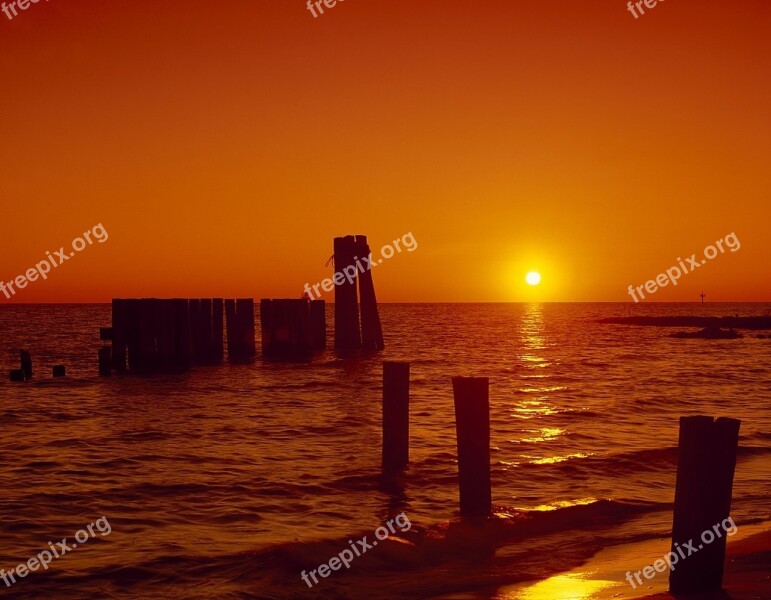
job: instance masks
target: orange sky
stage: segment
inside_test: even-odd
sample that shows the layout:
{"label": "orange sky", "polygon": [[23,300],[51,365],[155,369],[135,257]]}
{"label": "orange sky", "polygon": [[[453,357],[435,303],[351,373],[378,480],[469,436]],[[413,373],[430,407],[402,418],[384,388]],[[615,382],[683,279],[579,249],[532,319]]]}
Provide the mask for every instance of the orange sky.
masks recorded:
{"label": "orange sky", "polygon": [[[303,286],[332,274],[325,266],[335,235],[365,233],[376,247],[412,231],[419,248],[396,255],[375,272],[380,301],[631,301],[626,286],[639,285],[732,231],[743,245],[653,295],[655,301],[695,300],[703,288],[711,300],[771,300],[769,213],[771,138],[771,2],[669,0],[635,21],[623,0],[571,1],[346,0],[315,20],[301,0],[198,1],[53,0],[35,4],[10,22],[0,12],[0,72],[3,102],[0,120],[1,280],[9,281],[99,222],[111,236],[22,290],[13,302],[107,301],[113,296],[299,296]],[[522,279],[529,268],[542,271],[542,286],[526,289]]]}

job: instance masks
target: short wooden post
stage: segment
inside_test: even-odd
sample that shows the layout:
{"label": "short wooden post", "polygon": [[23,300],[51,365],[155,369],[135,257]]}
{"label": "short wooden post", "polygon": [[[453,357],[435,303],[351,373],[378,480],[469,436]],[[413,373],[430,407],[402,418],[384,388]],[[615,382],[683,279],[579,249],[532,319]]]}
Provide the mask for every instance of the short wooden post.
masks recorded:
{"label": "short wooden post", "polygon": [[[354,235],[334,238],[335,294],[335,337],[334,346],[336,351],[345,352],[361,348],[361,336],[360,332],[356,281],[355,277],[356,267],[354,259],[356,248]],[[347,267],[350,273],[350,267],[354,268],[352,281],[345,277],[344,271]]]}
{"label": "short wooden post", "polygon": [[214,298],[212,302],[212,360],[215,362],[222,362],[224,355],[224,302],[222,298]]}
{"label": "short wooden post", "polygon": [[10,370],[9,375],[11,382],[25,382],[25,375],[23,369],[13,369],[15,370]]}
{"label": "short wooden post", "polygon": [[146,298],[140,301],[140,362],[139,369],[147,371],[151,371],[155,369],[157,365],[157,355],[156,346],[157,330],[156,299]]}
{"label": "short wooden post", "polygon": [[[677,557],[677,563],[670,573],[670,592],[675,593],[702,593],[720,589],[722,585],[726,545],[725,524],[729,518],[740,425],[740,420],[705,416],[680,417],[679,447],[672,534],[672,554]],[[691,553],[688,543],[697,550]]]}
{"label": "short wooden post", "polygon": [[113,327],[100,327],[100,341],[111,341],[113,338]]}
{"label": "short wooden post", "polygon": [[[362,347],[366,350],[384,350],[384,342],[371,269],[366,269],[358,274],[358,278],[361,309]],[[371,253],[366,236],[356,235],[356,259],[371,258]]]}
{"label": "short wooden post", "polygon": [[128,366],[130,370],[137,370],[142,368],[142,356],[140,340],[140,332],[141,316],[140,312],[141,300],[137,299],[127,299],[125,302],[125,319],[125,328],[127,348]]}
{"label": "short wooden post", "polygon": [[189,307],[189,303],[188,299],[174,298],[172,302],[174,318],[174,341],[175,357],[174,361],[177,368],[186,369],[192,365],[193,359],[192,341],[191,336]]}
{"label": "short wooden post", "polygon": [[117,373],[124,373],[126,369],[127,351],[127,302],[123,299],[112,299],[112,349],[113,367]]}
{"label": "short wooden post", "polygon": [[66,369],[64,365],[54,365],[53,368],[53,377],[62,377],[66,376]]}
{"label": "short wooden post", "polygon": [[202,361],[206,364],[210,364],[214,361],[213,356],[212,325],[212,299],[200,299],[200,323],[202,346]]}
{"label": "short wooden post", "polygon": [[20,350],[20,367],[24,374],[24,378],[31,381],[33,373],[32,365],[32,361],[30,353],[24,350]]}
{"label": "short wooden post", "polygon": [[175,367],[175,330],[174,309],[173,300],[160,299],[156,301],[156,328],[157,366],[162,370],[167,370]]}
{"label": "short wooden post", "polygon": [[227,344],[228,360],[231,361],[237,359],[238,337],[238,329],[236,319],[236,304],[234,299],[225,299],[225,307],[227,339]]}
{"label": "short wooden post", "polygon": [[239,354],[242,359],[250,359],[254,357],[256,353],[255,336],[255,323],[254,300],[253,298],[236,299],[236,318],[238,325],[239,347]]}
{"label": "short wooden post", "polygon": [[456,377],[452,379],[456,420],[459,479],[460,511],[462,516],[488,516],[491,511],[490,438],[489,378]]}
{"label": "short wooden post", "polygon": [[203,355],[203,342],[201,333],[201,303],[200,299],[189,299],[190,326],[193,356],[193,360],[194,364],[201,364]]}
{"label": "short wooden post", "polygon": [[101,347],[98,352],[99,368],[99,376],[110,376],[111,374],[112,359],[111,354],[111,347],[107,346]]}
{"label": "short wooden post", "polygon": [[409,389],[410,363],[388,361],[383,363],[383,394],[382,417],[383,440],[382,453],[382,469],[385,474],[393,474],[404,468],[409,463]]}

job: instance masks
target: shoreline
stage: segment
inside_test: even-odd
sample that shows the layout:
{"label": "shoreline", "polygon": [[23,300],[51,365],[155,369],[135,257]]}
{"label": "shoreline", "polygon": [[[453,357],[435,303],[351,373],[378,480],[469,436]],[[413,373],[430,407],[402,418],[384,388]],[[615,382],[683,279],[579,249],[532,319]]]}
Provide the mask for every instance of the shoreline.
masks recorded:
{"label": "shoreline", "polygon": [[[625,578],[627,571],[636,571],[662,557],[670,548],[670,538],[666,537],[620,545],[601,550],[580,567],[554,575],[546,579],[508,586],[500,590],[499,600],[565,600],[648,599],[663,600],[677,598],[667,591],[669,572],[657,573],[653,579],[645,582],[645,589],[639,586],[633,590]],[[691,597],[703,600],[761,600],[771,598],[771,520],[739,527],[735,535],[728,539],[727,552],[723,590],[709,595],[701,594]],[[682,599],[688,596],[677,595]]]}

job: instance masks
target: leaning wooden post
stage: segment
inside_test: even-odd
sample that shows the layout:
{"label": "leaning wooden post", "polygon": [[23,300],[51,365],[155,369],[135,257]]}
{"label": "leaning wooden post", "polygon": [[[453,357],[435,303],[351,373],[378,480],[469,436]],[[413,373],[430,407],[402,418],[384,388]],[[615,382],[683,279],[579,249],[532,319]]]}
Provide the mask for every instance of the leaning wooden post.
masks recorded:
{"label": "leaning wooden post", "polygon": [[32,361],[30,353],[24,350],[20,350],[20,367],[24,374],[25,380],[31,380],[33,372],[32,367]]}
{"label": "leaning wooden post", "polygon": [[404,468],[409,463],[409,386],[410,366],[409,362],[394,362],[388,361],[383,363],[383,386],[382,423],[383,435],[382,458],[382,469],[384,474],[393,474]]}
{"label": "leaning wooden post", "polygon": [[675,593],[701,593],[720,589],[722,584],[726,545],[726,531],[729,520],[733,481],[737,453],[740,421],[735,419],[696,416],[680,418],[678,462],[673,517],[671,560],[677,564],[670,571],[670,592]]}
{"label": "leaning wooden post", "polygon": [[[379,315],[371,269],[366,269],[358,274],[359,293],[361,305],[361,315],[362,347],[367,350],[384,350],[384,343],[381,323]],[[355,239],[356,243],[356,259],[364,258],[371,259],[371,252],[365,235],[357,235]]]}
{"label": "leaning wooden post", "polygon": [[[354,259],[356,249],[354,236],[334,237],[334,264],[336,272],[334,277],[335,303],[335,333],[334,346],[337,351],[345,352],[361,348],[361,335],[360,331],[356,279],[357,268]],[[348,279],[345,274],[347,268],[349,275]]]}
{"label": "leaning wooden post", "polygon": [[488,516],[491,511],[490,439],[489,378],[456,377],[452,379],[456,419],[459,479],[460,511],[462,516]]}

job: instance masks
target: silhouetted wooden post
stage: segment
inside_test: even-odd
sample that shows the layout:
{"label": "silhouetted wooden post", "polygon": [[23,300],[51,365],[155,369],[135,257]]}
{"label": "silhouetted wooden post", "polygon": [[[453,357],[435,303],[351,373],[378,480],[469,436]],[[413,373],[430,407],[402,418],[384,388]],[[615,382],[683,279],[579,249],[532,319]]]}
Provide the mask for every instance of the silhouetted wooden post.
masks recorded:
{"label": "silhouetted wooden post", "polygon": [[212,338],[213,352],[212,359],[216,362],[222,362],[224,355],[224,334],[223,330],[224,322],[224,302],[222,298],[214,298],[212,301]]}
{"label": "silhouetted wooden post", "polygon": [[111,347],[107,346],[101,347],[98,352],[99,370],[100,376],[110,376],[111,374],[112,359],[111,354]]}
{"label": "silhouetted wooden post", "polygon": [[66,369],[64,365],[54,365],[53,368],[53,377],[62,377],[66,376]]}
{"label": "silhouetted wooden post", "polygon": [[[678,558],[676,566],[670,573],[670,591],[674,593],[694,593],[721,589],[725,559],[726,537],[724,523],[729,517],[739,434],[740,420],[705,416],[680,417],[679,447],[672,534],[672,551]],[[687,546],[691,541],[697,552],[691,554]],[[678,546],[684,552],[685,558],[678,554]],[[720,535],[713,529],[718,524]]]}
{"label": "silhouetted wooden post", "polygon": [[456,419],[459,479],[460,511],[462,516],[487,516],[491,512],[490,439],[489,384],[488,378],[456,377],[452,379]]}
{"label": "silhouetted wooden post", "polygon": [[[381,323],[379,316],[371,269],[366,269],[358,274],[358,278],[361,309],[362,347],[367,350],[384,350],[384,343]],[[363,235],[357,235],[355,239],[356,243],[356,258],[371,258],[370,248],[367,242],[367,237]]]}
{"label": "silhouetted wooden post", "polygon": [[138,299],[125,299],[126,317],[125,329],[127,342],[128,360],[129,369],[133,371],[142,368],[142,357],[140,339],[140,328],[141,318],[140,309],[141,301]]}
{"label": "silhouetted wooden post", "polygon": [[212,303],[211,299],[200,299],[200,322],[202,346],[202,358],[204,363],[209,364],[213,363],[212,324]]}
{"label": "silhouetted wooden post", "polygon": [[112,351],[113,367],[117,373],[121,373],[125,372],[127,363],[127,305],[126,300],[120,299],[112,299]]}
{"label": "silhouetted wooden post", "polygon": [[409,362],[393,362],[389,361],[383,363],[383,394],[382,417],[383,438],[382,455],[382,469],[384,474],[392,474],[404,468],[409,463],[409,388],[410,366]]}
{"label": "silhouetted wooden post", "polygon": [[203,355],[202,348],[201,321],[201,303],[200,299],[189,299],[190,326],[193,356],[193,360],[194,364],[201,364]]}
{"label": "silhouetted wooden post", "polygon": [[175,366],[176,359],[175,340],[175,330],[174,307],[172,300],[164,299],[160,299],[155,302],[156,316],[156,324],[157,366],[164,371]]}
{"label": "silhouetted wooden post", "polygon": [[157,357],[156,344],[157,332],[156,299],[148,298],[140,300],[140,351],[141,355],[140,362],[140,369],[149,371],[155,369],[157,365]]}
{"label": "silhouetted wooden post", "polygon": [[31,381],[33,372],[32,367],[32,361],[30,353],[24,350],[20,350],[20,367],[24,374],[24,378]]}
{"label": "silhouetted wooden post", "polygon": [[10,370],[9,375],[11,382],[25,382],[25,377],[23,369],[13,369],[15,370]]}
{"label": "silhouetted wooden post", "polygon": [[268,359],[293,361],[310,359],[313,354],[313,342],[309,301],[305,299],[262,299],[260,309],[262,346],[263,357]]}
{"label": "silhouetted wooden post", "polygon": [[248,359],[253,358],[256,354],[254,298],[236,299],[236,316],[238,324],[239,342],[239,353],[241,358]]}
{"label": "silhouetted wooden post", "polygon": [[321,351],[326,349],[326,309],[324,300],[314,300],[310,302],[310,309],[311,331],[313,349],[317,351]]}
{"label": "silhouetted wooden post", "polygon": [[238,329],[236,319],[236,305],[234,299],[225,299],[225,305],[227,340],[228,360],[234,360],[237,356],[237,349],[238,345],[237,340],[238,336],[237,333]]}
{"label": "silhouetted wooden post", "polygon": [[352,267],[356,269],[354,258],[356,248],[354,235],[334,238],[335,296],[335,339],[334,344],[335,350],[343,352],[361,348],[356,280],[353,275],[350,282],[343,273],[344,269]]}
{"label": "silhouetted wooden post", "polygon": [[171,301],[173,305],[175,341],[174,345],[175,349],[175,365],[179,368],[185,369],[191,367],[193,360],[192,342],[190,324],[189,303],[188,299],[184,299],[176,298]]}

